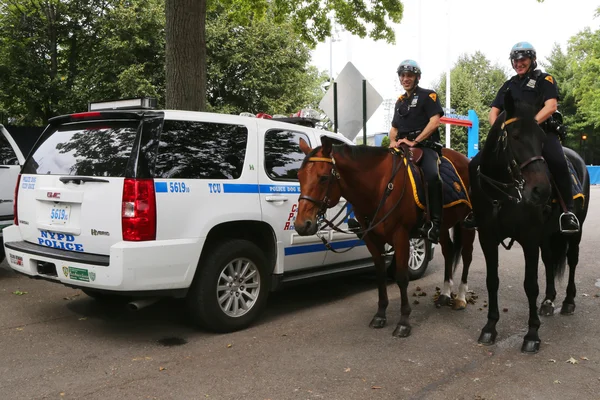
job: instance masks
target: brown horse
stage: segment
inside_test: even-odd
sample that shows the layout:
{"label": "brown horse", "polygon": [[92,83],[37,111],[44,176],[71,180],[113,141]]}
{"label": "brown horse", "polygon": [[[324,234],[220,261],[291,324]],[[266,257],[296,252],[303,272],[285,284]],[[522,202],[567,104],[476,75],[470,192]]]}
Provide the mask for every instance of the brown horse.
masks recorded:
{"label": "brown horse", "polygon": [[[410,172],[406,162],[407,150],[397,152],[384,148],[361,146],[337,145],[333,146],[331,140],[324,136],[320,139],[322,146],[313,149],[304,141],[300,139],[300,148],[307,155],[298,173],[301,192],[295,228],[299,235],[313,235],[317,232],[319,220],[328,208],[336,206],[342,196],[353,205],[355,214],[365,235],[364,240],[373,258],[376,270],[379,298],[377,312],[370,323],[371,328],[383,328],[386,323],[386,310],[388,303],[384,249],[386,243],[392,245],[395,251],[396,280],[401,292],[401,319],[392,335],[404,338],[410,334],[409,316],[411,312],[408,294],[408,281],[409,239],[415,236],[416,229],[422,221],[423,213],[417,205],[410,180]],[[463,272],[458,296],[455,300],[455,308],[461,309],[466,307],[467,277],[472,255],[475,232],[463,229],[461,223],[470,211],[470,204],[460,203],[443,210],[440,242],[445,260],[445,277],[444,292],[439,296],[436,305],[440,306],[449,303],[451,292],[451,279],[461,253],[463,260]],[[465,187],[469,186],[468,169],[468,160],[464,155],[449,149],[444,149],[442,154],[453,163]],[[450,240],[449,228],[454,228],[454,241]]]}

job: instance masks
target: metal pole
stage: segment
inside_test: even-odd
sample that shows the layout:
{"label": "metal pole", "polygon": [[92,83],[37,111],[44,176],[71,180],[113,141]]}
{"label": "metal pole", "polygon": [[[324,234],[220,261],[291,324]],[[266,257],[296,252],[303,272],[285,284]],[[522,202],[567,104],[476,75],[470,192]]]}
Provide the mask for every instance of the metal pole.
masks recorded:
{"label": "metal pole", "polygon": [[[450,99],[451,89],[450,91],[451,77],[451,70],[450,33],[450,16],[449,18],[450,10],[450,5],[448,0],[447,3],[447,13],[446,17],[447,27],[446,35],[447,41],[447,54],[446,87],[446,108],[449,112],[451,106]],[[451,145],[450,137],[451,129],[451,125],[446,123],[445,147],[450,149]]]}
{"label": "metal pole", "polygon": [[367,104],[366,83],[366,79],[362,79],[362,94],[363,116],[363,144],[367,146]]}
{"label": "metal pole", "polygon": [[338,133],[338,111],[337,92],[337,82],[333,81],[333,87],[334,105],[333,103],[334,111],[334,132]]}

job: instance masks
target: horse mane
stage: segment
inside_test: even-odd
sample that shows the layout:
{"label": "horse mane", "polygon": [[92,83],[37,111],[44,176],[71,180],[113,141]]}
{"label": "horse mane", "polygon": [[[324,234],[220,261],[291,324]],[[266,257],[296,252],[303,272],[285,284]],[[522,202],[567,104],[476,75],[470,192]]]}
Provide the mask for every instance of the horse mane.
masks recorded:
{"label": "horse mane", "polygon": [[[332,153],[341,155],[353,161],[363,161],[367,158],[379,157],[389,153],[389,149],[380,147],[368,146],[353,146],[345,144],[332,145]],[[314,156],[321,150],[322,146],[318,146],[308,153],[302,163],[301,168],[306,164],[309,158]]]}

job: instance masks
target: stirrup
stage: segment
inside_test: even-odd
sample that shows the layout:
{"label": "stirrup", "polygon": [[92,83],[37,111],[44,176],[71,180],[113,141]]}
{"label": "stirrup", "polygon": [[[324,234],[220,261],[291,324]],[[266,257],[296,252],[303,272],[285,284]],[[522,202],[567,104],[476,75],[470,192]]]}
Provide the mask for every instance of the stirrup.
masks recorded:
{"label": "stirrup", "polygon": [[[578,220],[575,214],[569,211],[562,213],[559,218],[559,231],[564,234],[571,234],[578,233],[580,230],[580,225]],[[563,229],[562,223],[563,219],[566,216],[572,216],[575,223],[577,227],[574,231],[574,229]]]}

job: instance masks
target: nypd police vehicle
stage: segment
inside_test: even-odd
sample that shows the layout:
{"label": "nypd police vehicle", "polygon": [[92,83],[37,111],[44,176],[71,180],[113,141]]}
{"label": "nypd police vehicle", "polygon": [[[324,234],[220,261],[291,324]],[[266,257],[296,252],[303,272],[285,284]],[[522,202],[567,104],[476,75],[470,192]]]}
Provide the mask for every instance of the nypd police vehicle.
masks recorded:
{"label": "nypd police vehicle", "polygon": [[[303,237],[296,234],[293,227],[299,194],[297,172],[304,157],[299,147],[300,137],[316,148],[324,134],[335,142],[352,144],[350,140],[338,134],[278,120],[221,114],[153,109],[142,99],[124,104],[117,102],[90,106],[91,111],[52,118],[24,164],[16,186],[14,224],[4,229],[5,245],[10,267],[23,274],[82,289],[88,295],[101,301],[127,298],[132,309],[147,305],[162,297],[185,297],[192,322],[215,331],[225,332],[244,328],[257,318],[265,306],[268,293],[294,282],[373,268],[370,253],[361,243],[346,253],[327,252],[319,237]],[[326,237],[336,250],[356,246],[356,236],[323,229],[319,235]],[[415,241],[412,265],[417,273],[428,261],[429,252],[422,241]],[[339,208],[328,211],[332,218]]]}
{"label": "nypd police vehicle", "polygon": [[[13,201],[15,185],[18,178],[19,172],[24,161],[24,156],[14,140],[2,124],[0,124],[0,230],[12,224],[14,219],[13,210],[14,206]],[[4,258],[4,248],[0,248],[0,263]],[[3,239],[1,231],[0,233],[0,241]]]}

